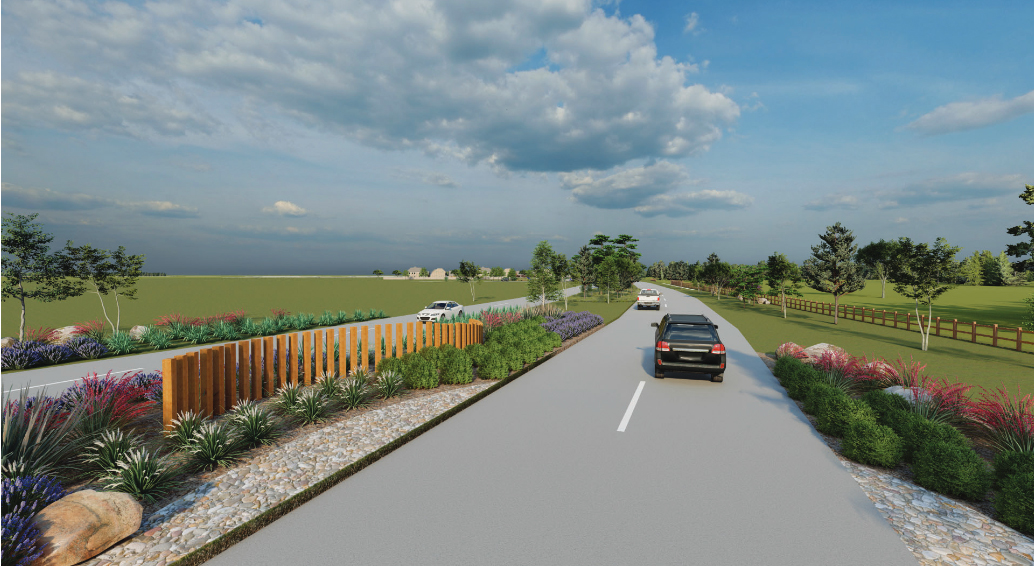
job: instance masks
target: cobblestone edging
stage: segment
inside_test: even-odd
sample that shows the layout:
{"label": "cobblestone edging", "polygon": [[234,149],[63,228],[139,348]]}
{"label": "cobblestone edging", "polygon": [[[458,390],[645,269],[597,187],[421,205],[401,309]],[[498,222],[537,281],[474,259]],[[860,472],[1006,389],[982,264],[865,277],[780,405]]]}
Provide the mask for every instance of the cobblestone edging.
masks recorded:
{"label": "cobblestone edging", "polygon": [[385,445],[497,382],[487,382],[413,399],[363,414],[318,430],[289,442],[278,449],[227,471],[148,517],[138,533],[83,564],[90,566],[163,566],[218,538],[285,500]]}
{"label": "cobblestone edging", "polygon": [[[882,515],[887,519],[922,566],[946,565],[982,566],[996,564],[1034,566],[1034,540],[991,518],[978,510],[945,496],[900,479],[879,469],[855,462],[840,455],[834,445],[829,447],[851,474]],[[758,353],[771,370],[776,362],[763,354]]]}

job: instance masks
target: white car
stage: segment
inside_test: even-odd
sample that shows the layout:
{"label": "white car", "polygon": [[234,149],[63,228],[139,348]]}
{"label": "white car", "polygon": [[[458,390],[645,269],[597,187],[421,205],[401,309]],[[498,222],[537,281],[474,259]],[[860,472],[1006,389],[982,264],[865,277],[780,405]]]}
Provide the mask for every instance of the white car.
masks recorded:
{"label": "white car", "polygon": [[636,301],[637,309],[641,310],[645,308],[652,308],[660,310],[661,304],[659,290],[645,288],[641,289]]}
{"label": "white car", "polygon": [[417,316],[419,321],[429,321],[442,322],[454,316],[463,316],[463,306],[453,301],[436,301],[419,312]]}

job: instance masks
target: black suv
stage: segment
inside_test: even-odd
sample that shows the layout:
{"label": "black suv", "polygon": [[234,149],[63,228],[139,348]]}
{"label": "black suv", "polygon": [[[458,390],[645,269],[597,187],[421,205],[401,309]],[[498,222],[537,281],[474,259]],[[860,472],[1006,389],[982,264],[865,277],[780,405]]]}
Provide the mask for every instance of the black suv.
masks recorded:
{"label": "black suv", "polygon": [[663,378],[666,371],[683,371],[710,374],[712,382],[722,382],[726,363],[726,350],[717,332],[717,326],[704,315],[666,314],[659,323],[652,323],[651,326],[656,328],[655,337],[655,378]]}

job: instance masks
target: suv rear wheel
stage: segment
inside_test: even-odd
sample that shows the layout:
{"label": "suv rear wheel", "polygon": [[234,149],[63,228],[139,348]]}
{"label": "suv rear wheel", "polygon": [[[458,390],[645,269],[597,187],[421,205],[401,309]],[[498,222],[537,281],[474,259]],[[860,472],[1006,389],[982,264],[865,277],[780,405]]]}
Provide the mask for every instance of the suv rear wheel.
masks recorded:
{"label": "suv rear wheel", "polygon": [[723,382],[724,374],[725,373],[720,373],[716,374],[712,374],[711,377],[711,381],[714,382]]}
{"label": "suv rear wheel", "polygon": [[664,370],[661,369],[655,366],[655,370],[654,377],[656,378],[663,379],[664,377]]}

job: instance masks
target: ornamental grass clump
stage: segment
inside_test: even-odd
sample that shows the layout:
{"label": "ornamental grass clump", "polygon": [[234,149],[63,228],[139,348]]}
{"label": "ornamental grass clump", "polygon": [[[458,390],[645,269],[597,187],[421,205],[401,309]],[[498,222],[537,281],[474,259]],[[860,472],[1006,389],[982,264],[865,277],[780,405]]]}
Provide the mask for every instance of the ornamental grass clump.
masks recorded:
{"label": "ornamental grass clump", "polygon": [[212,331],[213,336],[216,340],[225,341],[230,341],[239,340],[241,336],[237,326],[233,323],[225,321],[219,321],[213,326]]}
{"label": "ornamental grass clump", "polygon": [[159,330],[156,330],[142,336],[143,340],[155,350],[160,350],[169,348],[171,346],[173,337],[172,337],[171,333]]}
{"label": "ornamental grass clump", "polygon": [[250,318],[244,318],[238,325],[239,331],[242,337],[250,336],[254,336],[262,334],[260,325]]}
{"label": "ornamental grass clump", "polygon": [[914,455],[912,469],[914,481],[919,485],[952,497],[960,497],[972,500],[982,500],[991,486],[993,475],[982,458],[970,446],[961,446],[952,442],[934,440],[927,443]]}
{"label": "ornamental grass clump", "polygon": [[128,434],[119,429],[110,429],[102,432],[96,440],[86,446],[82,458],[86,468],[83,473],[84,476],[99,479],[107,475],[113,470],[117,468],[118,463],[126,457],[131,449],[139,443],[139,439],[132,434]]}
{"label": "ornamental grass clump", "polygon": [[76,406],[82,409],[75,431],[82,436],[92,438],[108,429],[125,427],[144,415],[156,402],[147,399],[147,391],[133,381],[137,374],[124,374],[116,379],[110,370],[105,377],[101,378],[94,373],[85,377],[63,393],[59,403],[67,407]]}
{"label": "ornamental grass clump", "polygon": [[968,415],[978,426],[985,437],[1000,451],[1034,452],[1034,395],[1029,394],[1021,397],[1018,387],[1016,398],[1010,396],[1004,388],[999,388],[992,393],[982,392],[981,399],[972,405]]}
{"label": "ornamental grass clump", "polygon": [[273,402],[277,409],[285,413],[291,413],[297,404],[303,390],[299,384],[295,383],[290,383],[280,387],[277,391],[277,395]]}
{"label": "ornamental grass clump", "polygon": [[[312,424],[322,422],[326,419],[330,412],[330,400],[322,394],[318,389],[312,388],[308,388],[302,392],[291,414],[304,424]],[[345,390],[348,384],[344,384],[342,388],[342,398],[345,394]]]}
{"label": "ornamental grass clump", "polygon": [[894,468],[899,464],[904,454],[904,450],[901,438],[889,427],[879,424],[867,419],[861,419],[850,422],[844,433],[841,445],[843,456],[864,464]]}
{"label": "ornamental grass clump", "polygon": [[181,485],[179,478],[183,471],[182,467],[174,463],[167,457],[160,456],[157,451],[149,451],[144,448],[137,448],[130,451],[125,458],[118,462],[117,467],[102,479],[104,489],[127,493],[144,502],[151,503]]}
{"label": "ornamental grass clump", "polygon": [[74,325],[73,336],[77,336],[86,337],[98,342],[102,341],[104,334],[104,323],[99,320],[92,320],[90,321],[78,323]]}
{"label": "ornamental grass clump", "polygon": [[194,432],[194,439],[188,450],[197,466],[205,470],[211,470],[219,466],[226,467],[236,462],[245,448],[243,441],[229,423],[208,421],[202,424],[198,430]]}
{"label": "ornamental grass clump", "polygon": [[374,387],[376,395],[383,399],[387,399],[402,396],[405,391],[405,383],[403,375],[396,371],[381,369],[376,380]]}
{"label": "ornamental grass clump", "polygon": [[342,383],[341,392],[338,401],[347,409],[356,409],[369,405],[373,391],[367,379],[363,377],[354,377],[346,380]]}
{"label": "ornamental grass clump", "polygon": [[22,388],[17,400],[11,400],[11,388],[5,393],[2,414],[2,442],[0,448],[2,455],[2,476],[11,479],[26,476],[54,476],[71,471],[74,467],[74,461],[85,441],[74,434],[83,410],[77,407],[67,410],[58,402],[41,392],[39,397],[28,397],[28,386]]}
{"label": "ornamental grass clump", "polygon": [[269,317],[265,317],[259,325],[257,334],[265,336],[274,335],[280,331],[281,327],[281,319],[277,319]]}
{"label": "ornamental grass clump", "polygon": [[196,432],[200,430],[205,421],[205,418],[191,410],[187,410],[179,413],[176,418],[171,421],[172,426],[170,430],[164,431],[166,438],[177,450],[184,451],[189,451],[194,441]]}
{"label": "ornamental grass clump", "polygon": [[862,374],[859,361],[845,352],[831,349],[823,352],[813,365],[822,375],[825,382],[849,395],[854,393],[860,389],[856,377]]}
{"label": "ornamental grass clump", "polygon": [[79,357],[85,359],[96,359],[108,353],[107,347],[102,344],[97,340],[88,336],[76,336],[66,341],[65,346],[71,350]]}
{"label": "ornamental grass clump", "polygon": [[329,310],[325,310],[319,317],[317,321],[319,326],[332,326],[337,324],[337,316]]}
{"label": "ornamental grass clump", "polygon": [[316,322],[316,316],[310,313],[298,313],[294,318],[294,329],[303,330],[313,327]]}
{"label": "ornamental grass clump", "polygon": [[121,331],[117,331],[107,338],[105,344],[111,353],[121,355],[130,354],[135,348],[135,342],[127,332]]}
{"label": "ornamental grass clump", "polygon": [[567,311],[540,325],[549,332],[555,333],[560,337],[561,341],[570,339],[598,326],[602,326],[604,322],[602,317],[588,311],[579,312]]}
{"label": "ornamental grass clump", "polygon": [[260,445],[269,445],[281,434],[279,426],[272,414],[264,408],[259,406],[252,401],[242,400],[237,403],[227,419],[239,436],[244,447],[251,448]]}
{"label": "ornamental grass clump", "polygon": [[329,374],[325,373],[317,377],[316,385],[316,389],[320,391],[323,396],[329,400],[334,401],[339,397],[343,380],[334,372]]}

